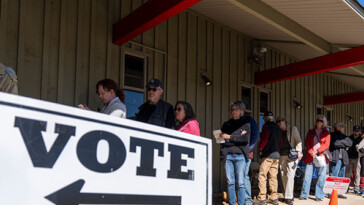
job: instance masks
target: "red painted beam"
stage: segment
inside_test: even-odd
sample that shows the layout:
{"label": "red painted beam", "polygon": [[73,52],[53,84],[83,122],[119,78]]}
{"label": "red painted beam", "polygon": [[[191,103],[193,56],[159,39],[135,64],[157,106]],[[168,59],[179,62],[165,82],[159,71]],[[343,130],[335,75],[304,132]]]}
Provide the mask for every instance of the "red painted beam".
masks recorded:
{"label": "red painted beam", "polygon": [[338,52],[299,62],[264,71],[255,73],[255,85],[261,85],[282,81],[315,74],[343,68],[358,65],[364,63],[364,45],[359,47],[350,49]]}
{"label": "red painted beam", "polygon": [[324,105],[332,105],[349,103],[360,102],[364,101],[364,91],[360,91],[358,92],[350,93],[338,95],[329,96],[325,96],[324,99]]}
{"label": "red painted beam", "polygon": [[202,0],[149,0],[137,9],[130,14],[119,21],[113,25],[113,43],[119,45],[123,44],[137,36],[161,23],[179,13],[185,10],[198,2]]}

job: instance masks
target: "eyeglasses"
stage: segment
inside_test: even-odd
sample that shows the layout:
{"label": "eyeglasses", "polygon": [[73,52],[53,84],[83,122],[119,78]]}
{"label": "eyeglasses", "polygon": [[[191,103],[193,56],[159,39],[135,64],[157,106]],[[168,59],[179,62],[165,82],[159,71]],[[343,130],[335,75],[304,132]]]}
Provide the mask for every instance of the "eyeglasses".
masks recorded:
{"label": "eyeglasses", "polygon": [[183,109],[180,108],[175,108],[174,110],[179,112]]}
{"label": "eyeglasses", "polygon": [[156,88],[148,87],[148,89],[146,90],[155,92],[160,89]]}
{"label": "eyeglasses", "polygon": [[325,121],[321,120],[317,120],[316,122],[320,122],[323,123]]}

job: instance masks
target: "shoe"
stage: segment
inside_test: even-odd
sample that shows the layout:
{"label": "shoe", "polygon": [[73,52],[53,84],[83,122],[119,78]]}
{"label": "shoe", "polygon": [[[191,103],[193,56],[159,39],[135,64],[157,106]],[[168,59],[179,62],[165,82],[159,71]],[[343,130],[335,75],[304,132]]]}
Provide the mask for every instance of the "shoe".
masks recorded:
{"label": "shoe", "polygon": [[306,200],[308,199],[300,196],[298,199],[301,200]]}
{"label": "shoe", "polygon": [[345,199],[347,199],[347,197],[343,195],[338,195],[338,198]]}
{"label": "shoe", "polygon": [[255,205],[267,205],[267,200],[260,200],[253,203]]}
{"label": "shoe", "polygon": [[270,203],[274,205],[279,205],[279,203],[278,199],[274,199],[276,200],[269,200],[268,203]]}
{"label": "shoe", "polygon": [[323,201],[323,199],[316,198],[315,201]]}
{"label": "shoe", "polygon": [[286,199],[285,198],[284,203],[289,205],[293,205],[293,200],[291,199]]}

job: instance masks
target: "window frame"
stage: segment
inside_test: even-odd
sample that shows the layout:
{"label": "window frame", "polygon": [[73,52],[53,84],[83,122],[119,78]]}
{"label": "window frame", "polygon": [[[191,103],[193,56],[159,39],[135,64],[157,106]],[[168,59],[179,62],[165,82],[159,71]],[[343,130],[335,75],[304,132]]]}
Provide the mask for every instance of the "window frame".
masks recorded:
{"label": "window frame", "polygon": [[[147,70],[148,56],[136,51],[124,50],[123,52],[122,50],[123,59],[122,63],[123,69],[123,77],[122,81],[123,89],[132,91],[139,92],[143,93],[143,99],[145,102],[146,86],[147,74]],[[143,88],[138,88],[130,86],[125,85],[125,74],[126,70],[125,66],[126,60],[126,55],[127,55],[143,59],[144,60],[144,64],[143,73],[144,73],[143,80]]]}
{"label": "window frame", "polygon": [[269,94],[268,95],[268,101],[267,106],[268,104],[267,110],[270,111],[271,107],[271,91],[266,89],[259,88],[258,91],[258,99],[259,105],[258,107],[259,111],[258,109],[259,114],[263,114],[263,115],[265,114],[260,111],[260,102],[261,104],[260,94],[261,92]]}
{"label": "window frame", "polygon": [[243,101],[242,91],[243,87],[245,88],[249,88],[251,92],[250,91],[251,96],[250,97],[250,101],[251,109],[247,109],[244,111],[250,114],[250,115],[252,114],[254,109],[253,105],[254,99],[254,86],[244,83],[241,83],[240,88],[240,100]]}

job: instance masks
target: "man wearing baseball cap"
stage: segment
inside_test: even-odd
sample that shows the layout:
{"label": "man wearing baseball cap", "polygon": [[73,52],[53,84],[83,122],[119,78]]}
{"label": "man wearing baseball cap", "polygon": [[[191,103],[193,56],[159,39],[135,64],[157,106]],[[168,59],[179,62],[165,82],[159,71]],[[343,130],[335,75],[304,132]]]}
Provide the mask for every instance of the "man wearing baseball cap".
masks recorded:
{"label": "man wearing baseball cap", "polygon": [[139,107],[139,111],[136,116],[136,120],[139,121],[168,128],[175,128],[175,118],[173,109],[172,105],[160,99],[164,91],[164,87],[162,82],[158,79],[153,78],[149,81],[147,89],[148,95],[148,101]]}
{"label": "man wearing baseball cap", "polygon": [[269,182],[269,186],[271,192],[269,198],[269,202],[275,205],[279,205],[278,198],[278,182],[277,178],[279,163],[280,153],[280,149],[282,134],[281,128],[274,122],[273,112],[268,111],[264,113],[264,118],[265,124],[263,125],[259,147],[258,145],[261,161],[258,180],[259,180],[259,189],[260,191],[258,197],[257,197],[259,201],[254,203],[255,204],[263,205],[267,204],[266,193],[267,195],[267,174],[270,173]]}
{"label": "man wearing baseball cap", "polygon": [[[345,171],[346,165],[350,164],[349,163],[349,159],[347,150],[352,146],[352,142],[350,138],[344,134],[345,124],[340,122],[336,123],[335,127],[334,132],[331,133],[330,147],[329,149],[332,154],[332,160],[330,163],[329,167],[330,172],[330,176],[339,177],[345,177]],[[343,198],[345,199],[348,197],[339,194],[339,198]]]}
{"label": "man wearing baseball cap", "polygon": [[348,153],[349,159],[349,163],[346,168],[346,177],[351,179],[352,178],[351,182],[354,186],[354,192],[355,194],[359,194],[360,190],[359,186],[360,182],[360,162],[358,165],[358,152],[356,148],[356,146],[360,143],[361,139],[360,134],[360,126],[356,125],[354,126],[353,127],[353,134],[348,137],[353,141],[351,142],[353,142],[351,147],[349,148]]}

